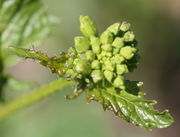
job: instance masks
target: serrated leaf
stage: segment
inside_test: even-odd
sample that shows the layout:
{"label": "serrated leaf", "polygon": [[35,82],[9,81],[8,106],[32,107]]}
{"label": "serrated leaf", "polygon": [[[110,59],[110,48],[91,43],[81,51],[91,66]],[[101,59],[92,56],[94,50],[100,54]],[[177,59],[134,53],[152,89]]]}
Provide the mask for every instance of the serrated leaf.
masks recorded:
{"label": "serrated leaf", "polygon": [[110,89],[95,89],[87,91],[87,102],[89,102],[93,100],[97,101],[102,104],[104,109],[112,110],[116,115],[122,118],[128,122],[132,123],[145,129],[150,130],[153,128],[165,128],[169,126],[173,123],[173,119],[166,109],[164,112],[159,112],[152,107],[156,104],[156,101],[149,100],[145,100],[142,95],[136,95],[138,96],[129,93],[125,91],[117,91],[113,88],[108,88]]}
{"label": "serrated leaf", "polygon": [[69,57],[69,55],[65,53],[61,53],[57,58],[56,56],[49,58],[51,57],[49,57],[45,54],[39,51],[38,51],[27,49],[12,47],[8,47],[9,51],[12,51],[10,52],[26,59],[31,59],[38,60],[42,65],[51,69],[52,73],[55,73],[61,76],[65,73],[67,68],[64,65],[66,61]]}
{"label": "serrated leaf", "polygon": [[17,58],[14,57],[9,55],[7,50],[6,48],[11,45],[19,47],[26,47],[34,45],[39,45],[47,34],[48,34],[50,30],[50,26],[52,26],[57,20],[52,16],[48,14],[47,14],[46,10],[40,0],[3,0],[0,4],[0,24],[2,24],[0,28],[1,40],[1,48],[2,46],[5,62],[5,66],[8,66],[13,64],[16,63]]}

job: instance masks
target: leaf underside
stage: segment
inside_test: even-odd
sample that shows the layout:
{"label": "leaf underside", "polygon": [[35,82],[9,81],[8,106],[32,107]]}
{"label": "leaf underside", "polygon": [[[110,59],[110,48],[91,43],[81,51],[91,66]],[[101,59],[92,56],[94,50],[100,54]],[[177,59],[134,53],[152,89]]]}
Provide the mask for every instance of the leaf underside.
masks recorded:
{"label": "leaf underside", "polygon": [[156,104],[156,101],[146,100],[143,97],[143,95],[140,95],[136,96],[125,91],[117,91],[113,88],[108,88],[110,89],[99,89],[89,90],[86,92],[87,98],[87,102],[89,102],[92,100],[94,100],[102,104],[105,111],[107,109],[112,111],[118,116],[122,118],[128,122],[141,127],[147,130],[152,130],[152,128],[165,128],[169,126],[173,123],[173,119],[168,112],[168,109],[163,112],[159,112],[152,107]]}

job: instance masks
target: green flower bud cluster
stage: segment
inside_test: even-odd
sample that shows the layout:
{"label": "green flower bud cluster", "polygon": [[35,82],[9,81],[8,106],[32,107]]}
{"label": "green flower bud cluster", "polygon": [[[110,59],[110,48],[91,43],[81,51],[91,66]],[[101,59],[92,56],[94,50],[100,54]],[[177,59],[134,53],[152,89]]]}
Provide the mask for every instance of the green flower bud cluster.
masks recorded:
{"label": "green flower bud cluster", "polygon": [[93,83],[93,85],[100,83],[108,82],[113,86],[117,88],[123,89],[125,88],[124,81],[125,79],[123,75],[133,70],[138,62],[138,54],[136,46],[136,42],[134,33],[130,29],[130,24],[126,22],[118,23],[113,24],[106,29],[98,38],[97,28],[95,23],[90,17],[86,16],[80,16],[80,30],[84,36],[79,36],[74,38],[74,46],[69,49],[68,53],[70,57],[66,63],[67,70],[66,73],[66,78],[69,79],[82,80],[86,83]]}

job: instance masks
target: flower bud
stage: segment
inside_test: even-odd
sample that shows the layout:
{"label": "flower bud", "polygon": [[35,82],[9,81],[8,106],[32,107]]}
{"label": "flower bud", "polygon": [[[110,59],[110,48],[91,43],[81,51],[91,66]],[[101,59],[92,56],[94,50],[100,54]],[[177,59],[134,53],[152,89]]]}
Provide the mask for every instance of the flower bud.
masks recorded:
{"label": "flower bud", "polygon": [[74,58],[73,64],[76,65],[79,61],[81,59],[76,58],[75,60]]}
{"label": "flower bud", "polygon": [[119,64],[123,62],[124,61],[124,57],[120,56],[122,55],[117,54],[111,58],[111,62],[116,63],[114,64]]}
{"label": "flower bud", "polygon": [[130,23],[128,23],[124,21],[124,23],[123,21],[120,27],[120,30],[124,32],[129,30],[130,26]]}
{"label": "flower bud", "polygon": [[103,75],[101,71],[99,70],[94,70],[91,74],[91,76],[94,82],[96,83],[101,80],[103,79]]}
{"label": "flower bud", "polygon": [[90,36],[97,36],[98,33],[96,23],[88,16],[80,16],[80,30],[84,36],[87,36],[85,37],[90,38]]}
{"label": "flower bud", "polygon": [[125,33],[124,36],[124,41],[126,42],[130,42],[134,41],[135,37],[134,33],[131,31],[129,31]]}
{"label": "flower bud", "polygon": [[113,72],[105,70],[104,73],[105,78],[110,82],[112,81],[113,77]]}
{"label": "flower bud", "polygon": [[113,48],[113,55],[115,55],[119,53],[119,49],[117,48]]}
{"label": "flower bud", "polygon": [[103,69],[106,70],[112,71],[113,72],[115,67],[113,63],[110,62],[112,61],[105,61],[103,65]]}
{"label": "flower bud", "polygon": [[115,23],[111,25],[106,29],[108,30],[115,35],[117,35],[119,31],[120,25],[120,23]]}
{"label": "flower bud", "polygon": [[91,68],[94,69],[100,69],[101,65],[101,64],[98,60],[94,60],[91,64]]}
{"label": "flower bud", "polygon": [[111,52],[107,52],[106,55],[108,57],[112,57],[112,53]]}
{"label": "flower bud", "polygon": [[112,46],[113,46],[118,49],[120,49],[122,46],[123,48],[124,42],[123,38],[118,37],[116,38],[115,39],[112,44]]}
{"label": "flower bud", "polygon": [[105,44],[101,46],[102,50],[110,52],[112,49],[112,48],[111,44]]}
{"label": "flower bud", "polygon": [[91,61],[95,59],[95,53],[93,51],[90,50],[86,51],[85,55],[86,53],[86,58],[87,60]]}
{"label": "flower bud", "polygon": [[101,53],[102,57],[105,57],[107,52],[106,51],[102,51]]}
{"label": "flower bud", "polygon": [[113,86],[117,88],[124,89],[124,77],[122,76],[117,76],[113,82]]}
{"label": "flower bud", "polygon": [[137,84],[138,88],[139,87],[143,85],[143,82],[139,81]]}
{"label": "flower bud", "polygon": [[117,64],[116,67],[116,73],[121,75],[122,74],[128,73],[128,70],[127,65],[123,64]]}
{"label": "flower bud", "polygon": [[74,42],[75,40],[75,48],[78,53],[81,53],[86,51],[90,48],[90,44],[88,39],[84,37],[80,36],[79,37],[75,37]]}
{"label": "flower bud", "polygon": [[101,42],[99,38],[92,36],[90,39],[90,43],[92,47],[93,52],[97,54],[99,54],[101,50],[100,48]]}
{"label": "flower bud", "polygon": [[103,56],[100,54],[98,55],[97,56],[98,60],[101,60]]}
{"label": "flower bud", "polygon": [[[89,18],[91,17],[85,16],[80,16],[80,29],[84,36],[79,37],[75,37],[74,42],[75,42],[74,47],[69,49],[68,54],[69,59],[65,63],[64,68],[65,66],[65,77],[69,80],[73,79],[78,82],[82,82],[84,87],[94,87],[99,86],[119,88],[120,90],[124,90],[126,83],[125,79],[124,74],[132,71],[136,66],[138,62],[138,54],[136,53],[137,49],[135,48],[136,42],[134,42],[135,36],[132,31],[129,31],[130,27],[130,23],[124,22],[122,24],[118,23],[113,24],[106,29],[101,35],[99,39],[97,36],[97,29],[94,21]],[[127,46],[129,42],[129,46]],[[138,86],[142,84],[136,85]]]}
{"label": "flower bud", "polygon": [[113,40],[113,36],[111,32],[107,30],[103,32],[100,37],[102,43],[105,44],[112,44]]}
{"label": "flower bud", "polygon": [[87,64],[89,63],[83,60],[79,60],[75,65],[75,69],[77,73],[87,74],[91,72],[91,68],[89,64]]}
{"label": "flower bud", "polygon": [[120,53],[120,55],[122,55],[125,59],[129,60],[130,59],[134,56],[134,53],[138,50],[136,48],[129,46],[128,46],[121,48]]}
{"label": "flower bud", "polygon": [[79,53],[77,56],[77,57],[80,61],[82,58],[82,60],[86,59],[86,54],[84,53]]}
{"label": "flower bud", "polygon": [[74,62],[73,58],[69,58],[66,62],[65,66],[66,64],[66,67],[70,68],[73,67],[73,62]]}
{"label": "flower bud", "polygon": [[101,61],[102,61],[103,64],[105,61],[109,61],[110,58],[107,57],[107,53],[106,52],[106,56],[103,57]]}
{"label": "flower bud", "polygon": [[86,78],[85,77],[85,82],[88,83],[90,83],[90,79]]}
{"label": "flower bud", "polygon": [[77,73],[75,73],[73,69],[68,69],[66,72],[66,77],[71,78],[72,78],[72,79],[76,77]]}
{"label": "flower bud", "polygon": [[68,53],[71,57],[76,55],[77,53],[74,47],[70,47],[68,50]]}

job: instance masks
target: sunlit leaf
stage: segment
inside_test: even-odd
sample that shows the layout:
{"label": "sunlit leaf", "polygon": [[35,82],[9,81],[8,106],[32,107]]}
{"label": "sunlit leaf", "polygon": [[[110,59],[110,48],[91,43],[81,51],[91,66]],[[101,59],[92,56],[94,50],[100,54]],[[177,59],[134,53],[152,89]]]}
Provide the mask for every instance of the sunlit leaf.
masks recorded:
{"label": "sunlit leaf", "polygon": [[52,73],[55,73],[61,76],[64,74],[67,68],[64,66],[66,65],[64,65],[68,58],[68,55],[65,53],[61,53],[60,56],[56,57],[57,56],[51,57],[49,57],[45,54],[39,51],[38,51],[27,49],[13,47],[9,47],[9,51],[12,51],[10,52],[26,59],[31,59],[38,60],[42,65],[51,69]]}
{"label": "sunlit leaf", "polygon": [[159,112],[152,107],[156,104],[156,101],[146,100],[144,99],[142,95],[140,95],[136,96],[125,91],[117,91],[113,88],[110,89],[96,89],[87,91],[87,100],[89,103],[92,99],[93,100],[97,101],[102,104],[104,109],[112,110],[116,115],[122,118],[128,122],[132,123],[145,129],[150,130],[153,128],[164,128],[169,126],[173,123],[173,119],[170,115],[166,109],[164,112]]}

